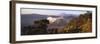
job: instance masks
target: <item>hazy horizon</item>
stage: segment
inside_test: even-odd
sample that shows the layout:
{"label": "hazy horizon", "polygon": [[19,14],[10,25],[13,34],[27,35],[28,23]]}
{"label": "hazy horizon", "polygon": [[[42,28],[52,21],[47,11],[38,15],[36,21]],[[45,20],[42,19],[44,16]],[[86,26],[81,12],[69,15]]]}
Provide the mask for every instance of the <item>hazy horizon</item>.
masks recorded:
{"label": "hazy horizon", "polygon": [[28,9],[22,8],[21,11],[21,15],[36,14],[45,15],[54,15],[67,14],[72,14],[77,16],[78,15],[86,13],[88,11],[85,11],[81,10],[83,11],[79,10],[58,10],[50,9],[52,10],[48,9]]}

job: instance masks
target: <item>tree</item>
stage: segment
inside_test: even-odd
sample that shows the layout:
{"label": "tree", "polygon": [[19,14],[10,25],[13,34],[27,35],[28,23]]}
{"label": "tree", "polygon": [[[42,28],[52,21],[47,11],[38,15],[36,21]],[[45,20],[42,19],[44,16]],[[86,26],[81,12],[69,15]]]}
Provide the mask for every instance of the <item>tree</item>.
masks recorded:
{"label": "tree", "polygon": [[38,27],[34,30],[38,33],[41,34],[47,33],[47,26],[48,28],[47,24],[49,24],[49,21],[47,19],[44,19],[40,20],[34,21],[35,26],[36,26]]}

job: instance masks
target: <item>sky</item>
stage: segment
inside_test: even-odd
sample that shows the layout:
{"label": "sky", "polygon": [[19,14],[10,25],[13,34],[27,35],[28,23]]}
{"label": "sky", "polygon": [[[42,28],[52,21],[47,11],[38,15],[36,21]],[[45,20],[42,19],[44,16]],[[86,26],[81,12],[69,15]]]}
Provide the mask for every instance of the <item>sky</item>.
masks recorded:
{"label": "sky", "polygon": [[21,8],[21,13],[22,15],[29,14],[35,14],[48,15],[58,15],[63,13],[68,14],[73,14],[78,15],[86,13],[88,11],[85,11],[81,10],[83,11],[77,10],[55,10],[51,9],[53,10],[47,9],[31,9],[25,8]]}

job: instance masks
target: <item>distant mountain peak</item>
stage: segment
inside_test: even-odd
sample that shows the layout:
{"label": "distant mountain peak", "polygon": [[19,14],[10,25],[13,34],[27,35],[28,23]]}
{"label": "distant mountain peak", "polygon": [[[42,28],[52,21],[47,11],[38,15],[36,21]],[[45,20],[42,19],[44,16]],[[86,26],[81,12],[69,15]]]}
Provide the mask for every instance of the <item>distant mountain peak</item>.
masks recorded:
{"label": "distant mountain peak", "polygon": [[58,15],[61,16],[80,16],[78,14],[74,14],[68,13],[62,13]]}

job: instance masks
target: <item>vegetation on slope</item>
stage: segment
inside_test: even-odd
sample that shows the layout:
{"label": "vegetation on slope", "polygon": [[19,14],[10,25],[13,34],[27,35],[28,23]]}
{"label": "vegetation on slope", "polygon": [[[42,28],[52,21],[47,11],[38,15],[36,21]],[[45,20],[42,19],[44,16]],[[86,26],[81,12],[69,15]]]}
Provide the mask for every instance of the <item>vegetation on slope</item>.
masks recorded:
{"label": "vegetation on slope", "polygon": [[77,18],[73,19],[64,27],[64,31],[68,33],[72,33],[85,32],[92,32],[92,13],[87,11],[87,13],[83,14],[82,14]]}

